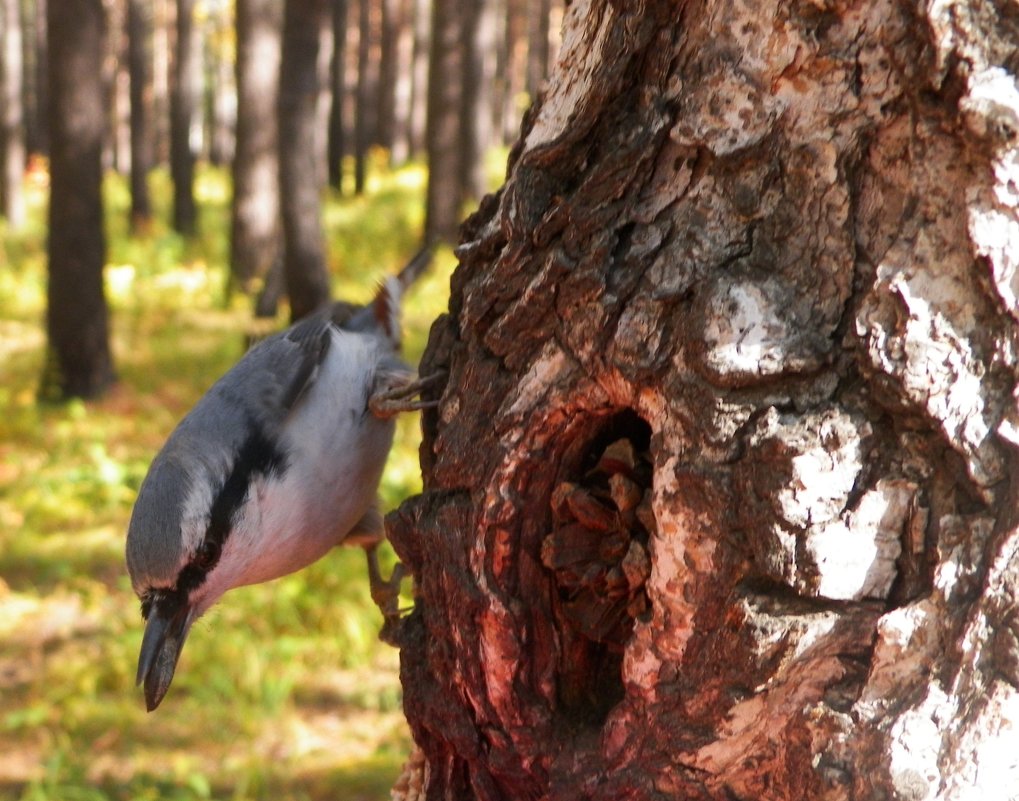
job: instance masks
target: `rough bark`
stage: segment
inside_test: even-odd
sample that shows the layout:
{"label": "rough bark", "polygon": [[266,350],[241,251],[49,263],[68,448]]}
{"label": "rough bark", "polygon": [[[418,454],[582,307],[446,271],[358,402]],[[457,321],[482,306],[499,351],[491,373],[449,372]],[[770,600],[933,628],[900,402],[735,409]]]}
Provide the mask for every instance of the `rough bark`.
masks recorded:
{"label": "rough bark", "polygon": [[152,21],[150,4],[143,0],[129,0],[127,11],[127,28],[128,66],[130,81],[130,179],[131,201],[130,217],[133,230],[144,229],[150,222],[152,214],[148,185],[148,173],[152,163],[153,149],[151,120],[152,114]]}
{"label": "rough bark", "polygon": [[18,0],[3,0],[0,10],[0,43],[3,55],[0,65],[0,147],[2,151],[2,173],[0,177],[0,206],[10,228],[17,229],[23,225],[25,216],[22,188],[25,160],[24,116],[22,103],[23,57],[21,17]]}
{"label": "rough bark", "polygon": [[232,167],[234,189],[231,208],[231,278],[246,291],[255,290],[255,282],[265,279],[274,261],[279,257],[280,236],[279,173],[276,108],[280,65],[280,27],[282,20],[279,4],[273,0],[238,0],[236,8],[237,56],[235,64],[238,99],[235,151]]}
{"label": "rough bark", "polygon": [[317,136],[316,113],[319,91],[318,58],[321,32],[327,18],[325,0],[291,0],[285,3],[278,110],[280,178],[280,200],[282,211],[284,243],[284,272],[292,319],[296,320],[312,312],[328,301],[330,296],[321,221],[321,190],[319,159],[321,150]]}
{"label": "rough bark", "polygon": [[427,799],[1014,799],[1019,780],[1014,731],[1019,721],[1019,492],[1016,352],[1019,329],[1019,29],[1006,2],[732,4],[576,0],[566,8],[563,49],[545,95],[527,117],[505,184],[464,226],[448,313],[433,326],[420,372],[447,371],[439,408],[424,413],[423,491],[388,518],[389,538],[416,580],[416,607],[389,632],[400,647],[406,712],[423,755],[400,788],[419,787]]}
{"label": "rough bark", "polygon": [[114,380],[102,275],[105,253],[101,185],[101,156],[105,109],[101,79],[105,19],[101,0],[69,0],[48,5],[49,100],[48,123],[51,140],[48,258],[47,359],[41,383],[41,397],[48,400],[97,396]]}
{"label": "rough bark", "polygon": [[197,89],[194,78],[194,49],[193,24],[194,0],[176,0],[176,20],[174,54],[170,90],[170,153],[171,175],[174,187],[172,221],[175,230],[186,235],[194,234],[196,228],[197,216],[193,187],[194,167],[194,154],[191,147],[191,128],[195,111]]}

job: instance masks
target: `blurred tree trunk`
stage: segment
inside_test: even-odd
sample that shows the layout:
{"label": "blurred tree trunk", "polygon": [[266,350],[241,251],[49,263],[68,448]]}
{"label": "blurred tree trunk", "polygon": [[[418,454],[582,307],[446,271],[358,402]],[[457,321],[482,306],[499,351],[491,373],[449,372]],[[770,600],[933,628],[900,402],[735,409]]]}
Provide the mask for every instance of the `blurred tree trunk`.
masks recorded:
{"label": "blurred tree trunk", "polygon": [[523,110],[520,106],[520,98],[525,89],[527,42],[527,27],[526,0],[506,0],[504,20],[504,43],[500,50],[505,60],[497,71],[502,92],[500,100],[498,133],[503,143],[508,144],[515,140],[520,128],[520,120]]}
{"label": "blurred tree trunk", "polygon": [[459,170],[463,201],[478,201],[486,192],[485,155],[493,140],[493,88],[495,83],[496,41],[495,0],[474,0],[464,14],[463,43],[462,108],[460,116],[460,140],[461,154]]}
{"label": "blurred tree trunk", "polygon": [[174,18],[175,0],[155,0],[152,4],[153,20],[153,164],[163,165],[169,163],[170,155],[170,90],[172,67],[171,51],[172,45],[171,31],[174,26]]}
{"label": "blurred tree trunk", "polygon": [[[237,118],[235,150],[232,164],[233,192],[231,207],[231,248],[230,263],[232,280],[247,292],[255,290],[255,283],[266,279],[271,267],[280,257],[280,236],[279,169],[276,107],[279,87],[282,14],[277,0],[236,0],[236,56]],[[267,298],[266,312],[274,315],[279,295]]]}
{"label": "blurred tree trunk", "polygon": [[0,144],[3,156],[3,167],[0,179],[0,206],[10,228],[17,229],[24,225],[25,215],[22,186],[25,163],[25,141],[22,96],[23,61],[21,13],[18,0],[2,0],[0,26],[3,58],[0,64],[0,80],[2,87],[0,114],[2,118],[2,128],[0,132]]}
{"label": "blurred tree trunk", "polygon": [[413,159],[426,151],[426,136],[430,30],[430,0],[410,0],[412,7],[412,22],[413,34],[411,72],[411,93],[409,105],[409,150],[408,157]]}
{"label": "blurred tree trunk", "polygon": [[185,235],[191,235],[195,232],[197,220],[193,183],[194,177],[194,155],[191,144],[191,131],[195,111],[197,88],[195,84],[193,20],[194,0],[176,0],[176,31],[170,90],[170,153],[171,175],[174,187],[172,222],[174,229]]}
{"label": "blurred tree trunk", "polygon": [[377,76],[371,57],[373,47],[372,0],[359,0],[357,68],[356,99],[354,115],[354,194],[362,194],[366,185],[368,149],[378,133]]}
{"label": "blurred tree trunk", "polygon": [[329,300],[330,293],[321,222],[321,193],[319,159],[320,149],[317,138],[316,114],[319,91],[318,58],[321,31],[327,20],[328,7],[325,0],[288,0],[284,8],[281,69],[278,110],[280,177],[280,199],[282,211],[284,243],[284,271],[291,308],[291,318],[296,320],[314,311]]}
{"label": "blurred tree trunk", "polygon": [[48,140],[46,124],[47,102],[45,0],[28,0],[21,4],[23,39],[23,106],[25,122],[25,145],[28,153],[48,154]]}
{"label": "blurred tree trunk", "polygon": [[527,63],[526,89],[533,101],[549,72],[550,52],[549,44],[550,28],[551,0],[524,0],[527,4],[527,16],[529,21]]}
{"label": "blurred tree trunk", "polygon": [[395,93],[398,74],[397,53],[397,44],[401,22],[401,0],[379,0],[380,20],[378,42],[379,62],[378,67],[377,94],[375,104],[377,112],[376,137],[376,144],[391,151],[393,145],[395,130]]}
{"label": "blurred tree trunk", "polygon": [[432,4],[430,53],[429,59],[427,125],[426,135],[428,166],[428,182],[426,198],[426,238],[453,241],[461,219],[462,193],[462,135],[461,116],[463,112],[463,42],[466,17],[455,0],[435,0]]}
{"label": "blurred tree trunk", "polygon": [[127,9],[125,3],[109,3],[105,5],[107,16],[106,52],[104,59],[104,91],[107,107],[107,123],[105,133],[103,167],[127,176],[130,170],[130,82],[127,53]]}
{"label": "blurred tree trunk", "polygon": [[346,98],[346,49],[348,9],[346,0],[332,0],[331,6],[332,16],[333,50],[330,68],[330,77],[331,93],[327,150],[329,184],[338,192],[343,193],[343,160],[346,150],[346,139],[344,105]]}
{"label": "blurred tree trunk", "polygon": [[130,178],[131,202],[130,214],[131,228],[136,232],[146,229],[151,222],[152,212],[148,184],[148,175],[152,162],[152,46],[152,20],[150,3],[146,0],[128,0],[127,23],[128,68],[130,81]]}
{"label": "blurred tree trunk", "polygon": [[410,157],[410,123],[412,98],[414,35],[412,15],[413,9],[411,0],[399,0],[397,7],[398,18],[395,48],[395,71],[393,91],[393,127],[390,148],[390,160],[393,165],[398,166],[405,164]]}
{"label": "blurred tree trunk", "polygon": [[102,81],[105,24],[102,0],[63,0],[48,6],[49,98],[48,123],[51,139],[49,226],[48,248],[49,268],[47,319],[48,346],[40,393],[42,399],[55,400],[71,397],[95,398],[115,379],[108,337],[107,309],[103,287],[105,248],[101,186],[101,154],[105,115]]}
{"label": "blurred tree trunk", "polygon": [[647,2],[636,6],[591,0],[566,8],[563,53],[511,156],[508,182],[464,225],[448,315],[435,322],[420,370],[447,374],[439,408],[424,413],[423,491],[387,520],[391,541],[416,580],[416,607],[388,631],[401,648],[405,711],[425,758],[400,781],[431,799],[672,799],[1013,801],[1019,782],[1014,733],[1019,721],[1019,263],[1019,200],[1015,188],[1019,148],[1019,40],[1012,19],[965,0],[922,6]]}
{"label": "blurred tree trunk", "polygon": [[230,51],[229,44],[234,23],[230,18],[229,7],[225,5],[209,15],[210,19],[206,22],[205,51],[206,135],[209,163],[218,166],[231,162],[234,146],[234,133],[236,121],[235,88],[232,81]]}

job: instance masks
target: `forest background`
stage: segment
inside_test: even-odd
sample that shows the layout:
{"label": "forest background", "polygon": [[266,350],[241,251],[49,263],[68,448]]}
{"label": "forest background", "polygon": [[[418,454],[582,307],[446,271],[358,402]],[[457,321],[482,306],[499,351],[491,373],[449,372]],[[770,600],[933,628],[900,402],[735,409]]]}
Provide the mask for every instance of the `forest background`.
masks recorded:
{"label": "forest background", "polygon": [[[424,238],[451,240],[464,211],[502,178],[508,146],[555,53],[561,6],[549,0],[483,0],[466,15],[450,0],[235,0],[3,0],[0,263],[0,799],[385,798],[411,743],[401,713],[396,653],[375,640],[381,618],[370,603],[361,553],[340,549],[296,577],[235,592],[193,634],[169,702],[148,717],[132,679],[143,628],[123,565],[123,542],[131,504],[153,454],[188,407],[241,355],[248,342],[332,296],[365,301],[379,277],[398,268]],[[445,308],[453,256],[441,248],[434,269],[415,291],[405,312],[408,358],[418,359],[432,318]],[[387,509],[419,489],[416,418],[403,419],[381,491]]]}

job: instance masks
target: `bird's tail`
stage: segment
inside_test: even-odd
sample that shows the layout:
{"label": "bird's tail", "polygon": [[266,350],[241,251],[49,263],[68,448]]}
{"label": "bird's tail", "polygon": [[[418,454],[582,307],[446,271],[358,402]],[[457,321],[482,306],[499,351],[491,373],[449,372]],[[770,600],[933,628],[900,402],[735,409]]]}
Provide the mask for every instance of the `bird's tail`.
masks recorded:
{"label": "bird's tail", "polygon": [[353,330],[381,329],[392,343],[395,349],[399,349],[401,341],[401,304],[404,293],[423,273],[431,261],[433,250],[433,243],[428,243],[412,257],[396,276],[389,276],[380,283],[372,303],[355,314],[344,327]]}
{"label": "bird's tail", "polygon": [[429,241],[422,247],[400,271],[396,277],[402,290],[405,291],[422,275],[431,262],[435,244],[433,241]]}

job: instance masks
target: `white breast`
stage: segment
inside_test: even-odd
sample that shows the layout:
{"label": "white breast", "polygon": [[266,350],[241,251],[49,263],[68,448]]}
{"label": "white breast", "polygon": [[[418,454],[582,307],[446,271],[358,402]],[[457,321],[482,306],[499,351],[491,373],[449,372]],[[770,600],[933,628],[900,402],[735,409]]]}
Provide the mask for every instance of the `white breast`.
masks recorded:
{"label": "white breast", "polygon": [[313,562],[340,542],[375,502],[378,485],[393,438],[394,422],[377,419],[367,409],[369,387],[384,346],[376,337],[336,330],[331,345],[314,381],[283,427],[283,443],[288,465],[282,481],[273,478],[257,480],[225,548],[221,563],[229,561],[237,572],[229,586],[262,582],[297,570]]}

